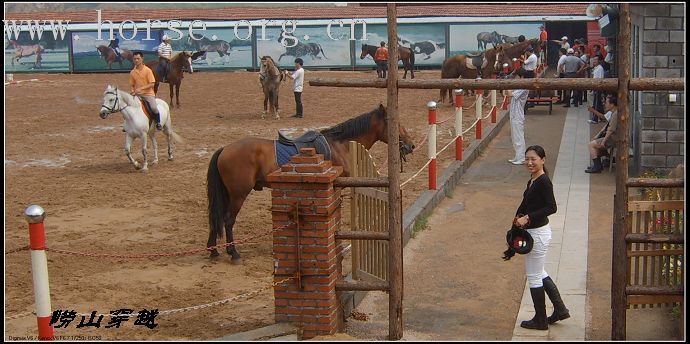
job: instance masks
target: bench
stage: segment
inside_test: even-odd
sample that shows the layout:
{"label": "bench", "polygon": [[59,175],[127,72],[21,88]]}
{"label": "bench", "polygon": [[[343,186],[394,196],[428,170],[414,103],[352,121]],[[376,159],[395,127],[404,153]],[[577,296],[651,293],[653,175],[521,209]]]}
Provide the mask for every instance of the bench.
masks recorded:
{"label": "bench", "polygon": [[535,97],[533,98],[528,98],[526,104],[525,113],[527,113],[527,109],[530,105],[535,106],[541,105],[545,106],[548,105],[549,107],[549,113],[551,116],[552,112],[553,103],[559,99],[556,97]]}

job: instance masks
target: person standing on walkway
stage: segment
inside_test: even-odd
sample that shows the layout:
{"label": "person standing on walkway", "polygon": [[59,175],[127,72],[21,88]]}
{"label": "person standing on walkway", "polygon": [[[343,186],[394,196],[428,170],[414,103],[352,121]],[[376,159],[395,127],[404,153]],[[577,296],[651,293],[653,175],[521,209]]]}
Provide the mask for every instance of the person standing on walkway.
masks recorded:
{"label": "person standing on walkway", "polygon": [[138,51],[133,54],[134,67],[130,73],[129,81],[131,88],[131,95],[141,97],[149,106],[152,112],[151,115],[155,122],[157,130],[162,130],[162,126],[160,122],[160,116],[154,91],[155,79],[152,70],[143,63],[143,52]]}
{"label": "person standing on walkway", "polygon": [[[521,327],[531,329],[548,330],[548,325],[570,317],[569,312],[562,300],[557,287],[544,268],[546,255],[551,238],[551,228],[549,224],[548,216],[557,212],[557,207],[553,191],[553,186],[545,166],[545,150],[540,146],[534,145],[527,148],[525,152],[526,167],[531,176],[523,195],[523,199],[516,212],[514,224],[530,233],[534,240],[532,250],[525,257],[526,273],[536,314],[530,321],[521,321]],[[550,317],[546,316],[545,292],[554,306],[554,312]]]}
{"label": "person standing on walkway", "polygon": [[[515,151],[514,158],[507,161],[515,165],[520,165],[525,164],[524,154],[526,146],[524,136],[524,129],[525,107],[528,98],[529,90],[527,89],[516,89],[511,92],[509,90],[507,95],[511,96],[510,109],[511,137],[512,144]],[[514,72],[514,77],[523,77],[525,73],[522,68]]]}
{"label": "person standing on walkway", "polygon": [[380,47],[376,50],[374,58],[375,62],[377,66],[377,73],[380,78],[386,78],[387,67],[387,63],[389,56],[388,50],[385,46],[385,42],[380,42]]}
{"label": "person standing on walkway", "polygon": [[[562,71],[562,65],[566,57],[566,53],[567,53],[566,49],[560,47],[559,52],[559,59],[557,65],[557,73],[554,75],[559,78],[564,78],[564,75]],[[561,89],[559,90],[558,91],[559,99],[556,103],[556,104],[560,104],[564,103],[564,95],[565,91]]]}
{"label": "person standing on walkway", "polygon": [[290,117],[295,118],[303,118],[303,107],[301,97],[303,90],[304,76],[303,61],[300,57],[295,60],[295,72],[291,74],[285,70],[285,74],[289,77],[294,80],[294,84],[293,89],[296,105],[296,113]]}
{"label": "person standing on walkway", "polygon": [[[565,78],[576,78],[578,73],[582,69],[586,67],[582,60],[574,55],[574,50],[571,48],[567,50],[567,55],[562,64],[560,68]],[[579,103],[580,97],[580,90],[565,90],[564,98],[565,106],[566,108],[570,107],[570,102],[571,98],[575,100],[573,105],[577,108]],[[570,96],[572,91],[572,97]]]}
{"label": "person standing on walkway", "polygon": [[539,27],[540,32],[539,39],[541,47],[540,60],[541,63],[548,64],[543,62],[546,60],[544,58],[545,56],[548,61],[547,48],[548,38],[548,34],[546,30],[544,24]]}
{"label": "person standing on walkway", "polygon": [[[601,62],[601,58],[598,56],[593,56],[590,60],[594,67],[592,71],[592,79],[604,79],[604,69],[600,62]],[[604,113],[603,98],[603,92],[599,90],[593,90],[592,106],[595,111],[599,113]],[[592,124],[599,123],[599,118],[594,111],[590,111],[591,115],[591,119],[587,121]]]}
{"label": "person standing on walkway", "polygon": [[164,34],[161,42],[157,50],[159,58],[159,74],[161,82],[167,82],[167,77],[172,56],[172,48],[170,43],[171,41],[170,37],[166,34]]}

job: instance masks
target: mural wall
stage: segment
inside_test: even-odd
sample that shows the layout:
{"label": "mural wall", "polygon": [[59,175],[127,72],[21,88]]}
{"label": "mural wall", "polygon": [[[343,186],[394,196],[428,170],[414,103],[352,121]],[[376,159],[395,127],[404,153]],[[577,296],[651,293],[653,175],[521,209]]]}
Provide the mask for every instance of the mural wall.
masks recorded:
{"label": "mural wall", "polygon": [[[298,26],[294,35],[286,33],[283,35],[282,27],[266,27],[266,40],[261,40],[261,35],[257,36],[257,66],[262,56],[270,56],[283,68],[294,68],[294,60],[299,57],[304,61],[304,67],[351,67],[351,53],[349,37],[349,29],[346,25],[342,28],[333,24],[330,31],[331,38],[328,35],[327,26]],[[293,30],[287,25],[288,32]]]}
{"label": "mural wall", "polygon": [[[398,45],[409,48],[415,53],[415,65],[442,65],[443,61],[446,57],[446,34],[445,30],[446,24],[400,24],[398,27]],[[363,27],[359,25],[355,27],[356,47],[356,66],[376,66],[372,56],[368,55],[363,59],[361,59],[363,44],[379,47],[381,41],[386,42],[386,47],[388,40],[387,25],[367,25],[366,29],[368,41],[360,41],[363,33]]]}
{"label": "mural wall", "polygon": [[[163,34],[168,34],[172,39],[173,52],[188,51],[207,51],[193,62],[195,69],[217,70],[250,69],[258,67],[261,56],[272,56],[282,68],[293,68],[295,58],[303,58],[305,68],[334,68],[375,67],[372,55],[361,58],[363,44],[379,47],[381,41],[387,42],[387,26],[383,24],[371,24],[366,26],[366,40],[362,40],[364,32],[363,25],[356,25],[354,31],[355,40],[350,40],[350,26],[331,25],[329,37],[328,25],[311,25],[300,22],[293,34],[293,27],[287,22],[287,33],[278,26],[267,26],[264,39],[259,28],[255,26],[250,36],[248,28],[240,25],[236,36],[233,22],[222,22],[228,27],[216,27],[195,31],[200,40],[191,39],[186,30],[151,30],[148,38],[146,30],[139,30],[131,41],[119,36],[120,55],[114,55],[108,31],[102,33],[102,40],[98,40],[97,31],[69,31],[65,39],[55,40],[51,31],[45,31],[41,39],[31,39],[28,32],[22,32],[16,42],[5,37],[5,70],[12,72],[89,72],[128,71],[132,69],[131,51],[144,51],[145,62],[157,59],[156,51]],[[519,35],[524,35],[527,39],[538,38],[540,22],[490,23],[419,23],[398,25],[398,45],[409,48],[415,53],[415,66],[440,67],[446,57],[491,48],[500,43],[517,41]],[[40,55],[35,54],[35,44],[41,45]],[[124,31],[125,37],[132,37],[133,31]]]}
{"label": "mural wall", "polygon": [[[144,62],[147,63],[153,60],[157,60],[157,48],[160,43],[160,38],[162,34],[161,30],[152,30],[148,40],[146,31],[138,31],[132,40],[126,40],[118,34],[117,30],[115,37],[120,42],[111,41],[107,31],[101,33],[101,40],[98,39],[98,35],[96,31],[71,32],[73,71],[77,72],[108,71],[130,71],[133,67],[132,55],[136,51],[141,51],[144,55]],[[124,37],[128,38],[133,36],[133,31],[123,31]],[[116,44],[119,47],[120,55],[118,56],[113,48]]]}
{"label": "mural wall", "polygon": [[9,39],[6,33],[4,39],[5,72],[69,72],[69,53],[68,34],[62,38],[58,34],[56,39],[52,32],[48,31],[43,33],[39,39],[37,35],[32,38],[28,32],[21,32],[18,37],[11,35],[19,39]]}
{"label": "mural wall", "polygon": [[183,36],[173,31],[166,30],[165,33],[169,35],[172,40],[171,44],[173,51],[173,55],[182,51],[194,52],[199,51],[206,51],[206,54],[201,56],[192,62],[194,69],[223,69],[252,68],[252,55],[253,41],[251,37],[247,40],[239,39],[236,37],[245,38],[249,35],[248,28],[238,28],[236,36],[233,28],[211,28],[195,33],[195,37],[202,38],[198,40],[192,39],[187,32],[183,32]]}
{"label": "mural wall", "polygon": [[527,40],[539,37],[540,32],[539,27],[543,22],[534,22],[532,23],[481,23],[453,24],[449,25],[450,46],[449,52],[449,56],[468,53],[474,51],[482,51],[493,47],[498,44],[508,42],[515,43],[520,35],[524,35]]}

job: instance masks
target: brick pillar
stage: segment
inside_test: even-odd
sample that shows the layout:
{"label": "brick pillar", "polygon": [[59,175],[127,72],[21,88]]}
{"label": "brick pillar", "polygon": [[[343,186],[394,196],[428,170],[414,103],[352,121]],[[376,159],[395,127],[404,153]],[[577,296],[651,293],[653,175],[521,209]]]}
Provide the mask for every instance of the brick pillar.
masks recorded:
{"label": "brick pillar", "polygon": [[[273,241],[274,273],[274,281],[278,282],[290,277],[297,277],[284,284],[274,286],[275,304],[275,322],[293,322],[301,328],[300,339],[308,339],[320,335],[330,335],[336,333],[342,326],[342,307],[335,289],[336,282],[341,276],[340,254],[341,249],[334,236],[340,225],[341,205],[340,188],[336,191],[333,187],[333,182],[342,172],[342,167],[333,167],[330,161],[324,161],[323,154],[316,154],[313,148],[303,149],[278,171],[272,173],[267,177],[272,189],[272,210],[273,228],[287,227],[274,232]],[[298,212],[298,219],[295,218],[295,208]]]}

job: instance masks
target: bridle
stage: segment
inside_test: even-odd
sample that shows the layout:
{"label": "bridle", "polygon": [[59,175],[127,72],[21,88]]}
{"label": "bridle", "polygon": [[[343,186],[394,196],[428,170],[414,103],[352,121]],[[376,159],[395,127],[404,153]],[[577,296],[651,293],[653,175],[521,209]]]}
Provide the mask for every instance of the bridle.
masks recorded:
{"label": "bridle", "polygon": [[104,104],[103,103],[102,108],[105,108],[108,112],[108,114],[116,113],[121,111],[130,105],[123,106],[118,109],[115,108],[118,106],[119,100],[118,92],[118,88],[116,86],[115,91],[116,92],[109,91],[104,94],[111,94],[115,95],[115,101],[111,109]]}

